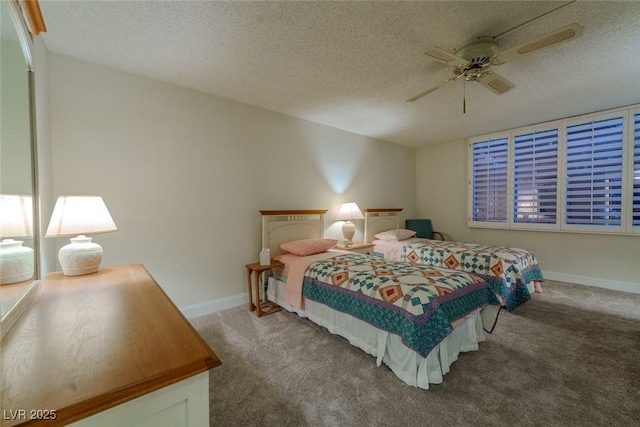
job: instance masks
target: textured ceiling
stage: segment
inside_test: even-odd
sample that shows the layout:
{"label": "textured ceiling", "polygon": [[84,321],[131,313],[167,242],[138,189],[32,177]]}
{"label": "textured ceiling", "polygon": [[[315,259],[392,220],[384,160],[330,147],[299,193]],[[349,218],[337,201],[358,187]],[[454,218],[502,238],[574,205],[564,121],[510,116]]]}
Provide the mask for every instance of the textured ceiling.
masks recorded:
{"label": "textured ceiling", "polygon": [[517,87],[500,97],[477,83],[466,84],[466,114],[462,113],[463,81],[452,83],[411,104],[405,100],[452,76],[450,68],[424,55],[426,49],[436,46],[449,51],[478,36],[494,36],[548,12],[568,2],[523,1],[417,2],[312,1],[294,2],[136,1],[74,1],[40,0],[48,32],[43,36],[49,51],[209,93],[360,134],[407,146],[421,146],[640,102],[638,71],[640,64],[640,2],[576,1],[499,39],[501,49],[512,47],[576,21],[586,28],[582,37],[493,68]]}

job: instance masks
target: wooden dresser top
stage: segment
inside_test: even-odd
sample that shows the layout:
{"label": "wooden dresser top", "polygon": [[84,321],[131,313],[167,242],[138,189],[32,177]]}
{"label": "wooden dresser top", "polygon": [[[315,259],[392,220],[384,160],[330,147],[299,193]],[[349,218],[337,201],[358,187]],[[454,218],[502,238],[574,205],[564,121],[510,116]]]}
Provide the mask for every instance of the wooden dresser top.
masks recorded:
{"label": "wooden dresser top", "polygon": [[[67,277],[60,272],[47,275],[40,283],[41,289],[36,299],[1,342],[0,357],[1,372],[0,383],[2,413],[26,409],[28,418],[30,410],[56,410],[56,422],[42,422],[43,425],[67,424],[218,366],[222,363],[141,264],[102,267],[98,273],[83,276]],[[18,425],[26,420],[8,420],[2,415],[1,426]]]}

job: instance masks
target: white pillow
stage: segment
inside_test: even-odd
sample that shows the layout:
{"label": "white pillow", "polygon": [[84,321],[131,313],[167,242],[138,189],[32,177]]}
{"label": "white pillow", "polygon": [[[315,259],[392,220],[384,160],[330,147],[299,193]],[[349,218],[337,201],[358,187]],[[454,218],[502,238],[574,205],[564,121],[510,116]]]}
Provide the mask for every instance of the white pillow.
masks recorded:
{"label": "white pillow", "polygon": [[411,230],[405,229],[397,229],[393,230],[390,230],[375,234],[374,237],[380,240],[392,240],[390,241],[404,240],[415,236],[416,232]]}

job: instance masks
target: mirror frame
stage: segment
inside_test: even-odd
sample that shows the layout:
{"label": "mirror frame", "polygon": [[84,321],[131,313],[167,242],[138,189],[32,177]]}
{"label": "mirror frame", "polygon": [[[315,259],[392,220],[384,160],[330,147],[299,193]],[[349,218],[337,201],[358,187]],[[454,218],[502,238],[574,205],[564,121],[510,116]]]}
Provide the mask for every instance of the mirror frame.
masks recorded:
{"label": "mirror frame", "polygon": [[[27,67],[25,71],[28,73],[28,85],[30,133],[31,171],[33,210],[33,238],[34,260],[34,275],[32,281],[5,312],[0,314],[0,340],[4,337],[37,294],[39,290],[40,270],[40,235],[38,178],[37,159],[37,150],[35,100],[33,45],[32,37],[20,6],[16,0],[0,0],[5,3],[10,14],[24,55]],[[34,12],[26,9],[26,14]],[[39,5],[37,5],[37,11],[39,14]],[[32,22],[32,17],[26,17]]]}

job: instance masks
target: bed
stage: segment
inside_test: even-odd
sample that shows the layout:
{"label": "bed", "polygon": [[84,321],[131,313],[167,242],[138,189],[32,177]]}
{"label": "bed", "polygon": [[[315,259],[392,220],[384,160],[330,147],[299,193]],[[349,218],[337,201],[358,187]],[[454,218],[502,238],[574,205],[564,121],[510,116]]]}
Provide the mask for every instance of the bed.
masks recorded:
{"label": "bed", "polygon": [[[461,352],[478,350],[479,344],[495,326],[501,306],[490,286],[480,277],[463,272],[427,266],[390,261],[357,253],[332,250],[311,254],[294,255],[282,252],[281,245],[299,240],[320,240],[324,233],[324,211],[262,211],[263,247],[270,249],[272,255],[283,262],[285,267],[268,278],[266,297],[286,310],[306,318],[336,334],[345,338],[353,345],[374,356],[378,366],[385,364],[400,379],[409,385],[428,389],[430,384],[439,384]],[[300,293],[297,297],[290,291],[297,288]]]}
{"label": "bed", "polygon": [[[407,262],[413,264],[425,264],[474,273],[484,278],[492,287],[506,308],[511,311],[530,299],[534,291],[541,292],[542,273],[535,257],[530,251],[519,248],[437,240],[418,237],[409,237],[408,230],[400,227],[400,209],[365,209],[365,240],[374,244],[374,254],[385,259]],[[412,220],[413,224],[419,227],[420,221]],[[375,238],[382,235],[386,234],[385,239]]]}

